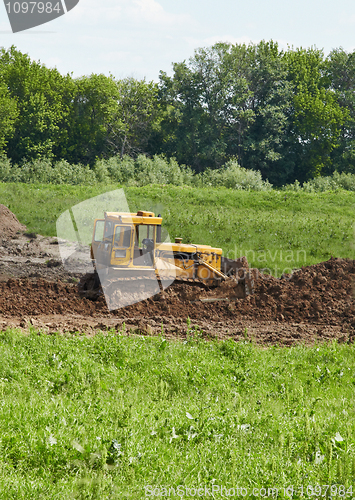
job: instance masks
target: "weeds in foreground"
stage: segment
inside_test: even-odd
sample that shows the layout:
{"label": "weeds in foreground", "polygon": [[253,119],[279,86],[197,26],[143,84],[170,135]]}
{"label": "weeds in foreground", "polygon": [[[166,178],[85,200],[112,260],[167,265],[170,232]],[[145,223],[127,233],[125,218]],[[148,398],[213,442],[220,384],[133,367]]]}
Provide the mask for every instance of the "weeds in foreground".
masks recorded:
{"label": "weeds in foreground", "polygon": [[34,331],[25,336],[13,329],[0,334],[0,498],[28,499],[97,498],[144,498],[146,485],[192,488],[218,484],[226,487],[265,488],[303,487],[329,484],[351,488],[355,471],[355,420],[353,398],[355,379],[354,345],[325,344],[312,347],[274,348],[263,350],[246,341],[207,342],[203,341],[171,342],[159,337],[122,336],[113,331],[90,338],[83,336],[47,336]]}
{"label": "weeds in foreground", "polygon": [[186,341],[184,342],[189,343],[198,342],[203,339],[203,331],[200,327],[196,325],[192,326],[191,321],[191,320],[188,316],[187,320]]}

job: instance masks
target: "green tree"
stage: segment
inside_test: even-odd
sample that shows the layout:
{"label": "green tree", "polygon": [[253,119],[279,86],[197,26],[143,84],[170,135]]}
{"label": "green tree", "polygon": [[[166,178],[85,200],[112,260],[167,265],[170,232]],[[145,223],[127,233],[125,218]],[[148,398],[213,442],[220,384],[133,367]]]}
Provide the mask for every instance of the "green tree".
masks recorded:
{"label": "green tree", "polygon": [[96,158],[105,158],[118,155],[122,158],[126,154],[136,157],[139,153],[150,153],[150,142],[153,131],[159,127],[159,107],[157,103],[157,85],[152,82],[148,83],[131,78],[116,80],[111,76],[93,74],[88,77],[83,77],[75,80],[75,96],[73,100],[70,128],[70,141],[69,156],[71,161],[94,164]]}
{"label": "green tree", "polygon": [[212,131],[212,125],[208,115],[208,105],[204,99],[201,82],[201,75],[184,62],[174,64],[174,76],[169,78],[165,72],[160,73],[160,101],[164,110],[162,124],[161,151],[167,155],[176,157],[179,163],[187,163],[197,172],[204,170],[208,166],[215,167],[219,162],[218,154],[214,156],[213,151],[216,147],[216,140]]}
{"label": "green tree", "polygon": [[333,150],[332,155],[332,171],[346,172],[355,173],[355,51],[348,53],[341,48],[331,51],[326,60],[326,65],[327,75],[330,81],[330,87],[337,97],[337,101],[343,110],[346,118],[344,123],[340,129],[339,142],[339,147]]}
{"label": "green tree", "polygon": [[14,132],[14,125],[18,115],[17,105],[15,100],[11,97],[5,83],[0,79],[0,153],[3,153],[7,144],[7,142],[12,136]]}
{"label": "green tree", "polygon": [[[288,154],[289,144],[290,112],[292,100],[292,91],[291,86],[287,80],[287,70],[283,57],[283,52],[280,52],[277,43],[272,41],[268,42],[262,41],[258,44],[240,45],[232,46],[225,63],[229,69],[231,81],[231,95],[233,100],[234,120],[230,128],[230,143],[232,147],[238,144],[236,152],[240,164],[246,168],[260,170],[264,178],[277,185],[290,181],[293,177],[294,163]],[[234,150],[229,150],[232,155]]]}
{"label": "green tree", "polygon": [[108,140],[110,154],[119,154],[121,158],[127,154],[135,157],[139,154],[152,152],[152,142],[160,127],[161,117],[160,107],[158,101],[158,87],[156,83],[143,80],[137,80],[133,78],[127,78],[122,80],[117,81],[117,87],[119,94],[116,116],[113,116],[110,125],[110,132]]}
{"label": "green tree", "polygon": [[67,140],[67,121],[71,105],[73,85],[70,75],[64,77],[55,69],[49,69],[37,62],[31,61],[28,55],[24,54],[12,47],[8,50],[0,49],[0,73],[9,91],[9,95],[17,102],[18,115],[14,125],[14,134],[8,142],[8,155],[13,161],[18,162],[24,158],[31,159],[59,156],[66,150],[65,144]]}
{"label": "green tree", "polygon": [[249,46],[219,43],[210,48],[197,50],[189,62],[174,64],[174,76],[169,78],[164,72],[160,77],[160,97],[165,106],[165,113],[162,129],[164,133],[162,141],[162,151],[171,156],[176,156],[179,162],[189,164],[197,171],[202,171],[207,168],[218,168],[228,160],[235,157],[242,166],[261,170],[265,178],[270,176],[275,184],[289,179],[294,164],[285,161],[286,156],[284,152],[287,145],[289,121],[288,116],[291,105],[291,87],[286,78],[286,66],[276,43],[271,41]]}
{"label": "green tree", "polygon": [[165,106],[165,114],[162,128],[164,132],[162,144],[164,152],[177,158],[179,162],[191,165],[198,173],[208,168],[218,168],[232,156],[238,154],[237,148],[241,145],[231,130],[238,131],[240,138],[244,130],[253,119],[253,113],[243,109],[243,104],[249,97],[247,85],[243,76],[233,74],[230,65],[230,44],[218,43],[212,47],[198,49],[188,63],[184,62],[174,64],[174,77],[168,77],[163,71],[160,76],[160,97]]}
{"label": "green tree", "polygon": [[331,168],[332,152],[338,147],[340,134],[347,117],[347,110],[339,105],[336,94],[330,87],[330,81],[327,74],[322,50],[312,49],[298,49],[294,51],[288,51],[285,55],[288,66],[288,77],[293,86],[294,95],[293,100],[292,125],[291,129],[292,143],[291,153],[294,157],[297,168],[295,176],[298,180],[303,181],[329,172]]}
{"label": "green tree", "polygon": [[112,77],[108,77],[102,74],[92,74],[92,75],[79,78],[74,81],[75,90],[71,108],[68,138],[68,147],[67,160],[74,162],[80,162],[93,164],[96,158],[104,157],[106,155],[110,130],[113,125],[113,121],[117,119],[118,108],[119,92],[116,82]]}

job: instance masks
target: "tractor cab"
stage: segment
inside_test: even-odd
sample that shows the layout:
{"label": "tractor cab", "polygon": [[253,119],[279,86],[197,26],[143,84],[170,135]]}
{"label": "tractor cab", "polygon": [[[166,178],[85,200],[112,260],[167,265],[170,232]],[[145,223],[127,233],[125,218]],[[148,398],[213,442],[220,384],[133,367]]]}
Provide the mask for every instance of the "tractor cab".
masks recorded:
{"label": "tractor cab", "polygon": [[105,267],[154,268],[155,264],[155,253],[157,241],[160,241],[160,236],[162,217],[155,217],[153,212],[138,211],[137,213],[123,213],[105,212],[104,219],[96,219],[94,229],[91,251],[91,256],[95,261],[98,269]]}

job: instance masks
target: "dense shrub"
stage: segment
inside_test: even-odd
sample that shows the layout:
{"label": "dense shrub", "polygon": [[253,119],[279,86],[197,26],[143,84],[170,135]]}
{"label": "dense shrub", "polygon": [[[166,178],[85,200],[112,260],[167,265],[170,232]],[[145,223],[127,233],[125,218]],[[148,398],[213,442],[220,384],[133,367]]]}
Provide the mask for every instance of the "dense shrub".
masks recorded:
{"label": "dense shrub", "polygon": [[11,162],[6,156],[0,154],[0,180],[4,182],[8,182],[12,167]]}
{"label": "dense shrub", "polygon": [[88,167],[80,164],[69,164],[66,160],[62,160],[59,162],[55,162],[53,169],[53,180],[50,182],[53,184],[68,184],[77,185],[81,184],[92,185],[97,182],[97,177],[95,174],[95,172]]}
{"label": "dense shrub", "polygon": [[163,184],[182,185],[191,184],[193,177],[192,169],[183,165],[179,166],[175,159],[167,159],[161,156],[154,156],[152,160],[148,159],[143,155],[139,155],[136,161],[135,168],[135,183],[139,186],[143,186],[149,184]]}
{"label": "dense shrub", "polygon": [[263,181],[262,177],[260,172],[243,168],[239,166],[236,160],[231,160],[224,165],[221,169],[215,170],[207,170],[201,174],[198,175],[196,181],[196,185],[217,187],[222,186],[232,189],[241,190],[266,191],[271,189],[272,185],[267,180]]}
{"label": "dense shrub", "polygon": [[161,156],[155,156],[151,159],[141,154],[135,159],[125,156],[122,159],[118,156],[107,159],[98,159],[92,170],[88,166],[69,164],[65,159],[53,164],[50,159],[33,160],[29,162],[25,161],[21,166],[11,164],[10,160],[5,157],[0,157],[0,181],[7,182],[66,184],[79,185],[77,184],[114,183],[141,186],[153,184],[192,185],[194,176],[192,170],[184,165],[179,166],[175,159],[167,159]]}
{"label": "dense shrub", "polygon": [[47,184],[66,184],[77,185],[82,184],[91,185],[97,182],[97,177],[94,171],[87,166],[73,164],[69,164],[66,160],[62,160],[53,164],[49,159],[34,160],[30,162],[25,162],[20,166],[11,164],[10,160],[4,157],[0,157],[0,181],[5,182],[42,183]]}
{"label": "dense shrub", "polygon": [[125,184],[134,179],[135,169],[135,163],[134,159],[128,156],[124,156],[122,159],[118,156],[114,156],[106,160],[102,159],[96,161],[94,169],[96,174],[97,178],[105,176],[105,175],[109,177],[112,182],[116,182],[118,183]]}
{"label": "dense shrub", "polygon": [[339,189],[343,189],[349,191],[355,191],[355,174],[349,173],[342,173],[334,172],[331,176],[321,177],[317,177],[304,183],[302,187],[298,181],[292,184],[284,186],[283,190],[310,192],[308,193],[317,192],[334,191]]}
{"label": "dense shrub", "polygon": [[[163,156],[156,156],[149,158],[144,155],[140,155],[135,159],[125,155],[122,159],[118,156],[107,159],[97,159],[93,168],[80,164],[71,164],[64,160],[52,163],[51,159],[45,158],[39,160],[25,161],[20,166],[12,163],[6,156],[0,156],[0,182],[11,182],[76,185],[92,185],[98,183],[108,184],[113,183],[139,187],[151,184],[167,184],[179,186],[184,185],[199,187],[224,187],[235,190],[267,191],[273,188],[271,183],[263,180],[260,172],[243,168],[239,166],[236,160],[231,160],[219,169],[213,170],[209,169],[197,175],[187,166],[178,164],[175,159],[168,159]],[[292,184],[287,185],[280,189],[291,191],[316,192],[333,191],[339,189],[355,191],[355,174],[334,172],[332,176],[322,177],[317,177],[301,185],[297,180]]]}

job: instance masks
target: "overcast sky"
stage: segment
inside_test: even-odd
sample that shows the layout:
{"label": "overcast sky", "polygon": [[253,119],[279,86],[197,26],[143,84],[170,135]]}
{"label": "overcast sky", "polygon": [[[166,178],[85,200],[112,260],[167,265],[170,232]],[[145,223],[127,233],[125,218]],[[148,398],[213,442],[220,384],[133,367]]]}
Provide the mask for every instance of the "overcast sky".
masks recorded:
{"label": "overcast sky", "polygon": [[272,39],[277,41],[282,49],[288,45],[323,48],[327,55],[332,48],[341,47],[348,51],[355,50],[355,0],[297,0],[188,0],[81,0],[75,8],[60,18],[28,31],[12,34],[3,1],[0,5],[0,46],[7,48],[12,45],[49,67],[57,67],[61,73],[71,73],[75,76],[97,73],[112,74],[119,78],[130,76],[158,81],[160,69],[171,74],[172,62],[179,62],[192,56],[196,48],[211,45],[218,41],[229,41],[233,43],[246,43]]}

